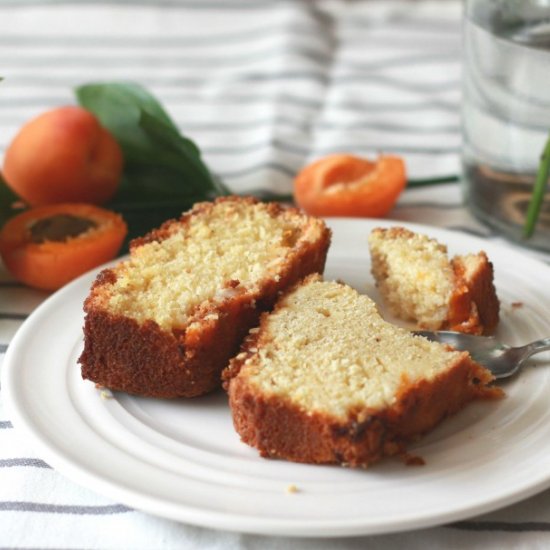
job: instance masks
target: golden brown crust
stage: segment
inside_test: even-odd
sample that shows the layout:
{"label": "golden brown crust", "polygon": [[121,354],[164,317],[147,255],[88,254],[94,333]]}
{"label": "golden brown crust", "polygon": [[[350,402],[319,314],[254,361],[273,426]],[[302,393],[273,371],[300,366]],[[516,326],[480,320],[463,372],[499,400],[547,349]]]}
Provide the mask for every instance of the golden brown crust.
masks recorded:
{"label": "golden brown crust", "polygon": [[231,361],[231,367],[224,372],[225,386],[228,391],[234,426],[244,442],[258,449],[262,456],[282,458],[296,462],[334,464],[365,467],[378,461],[385,456],[404,455],[408,443],[430,430],[446,417],[458,411],[473,399],[485,397],[498,397],[502,395],[501,389],[486,387],[492,378],[489,372],[472,361],[467,353],[462,353],[454,366],[431,382],[424,380],[413,384],[403,381],[394,406],[381,410],[357,409],[351,412],[345,421],[318,412],[302,410],[288,399],[263,394],[254,387],[245,376],[239,374],[242,365],[255,346],[259,335],[255,334],[248,337],[242,353]]}
{"label": "golden brown crust", "polygon": [[[257,292],[238,291],[218,305],[207,303],[200,305],[184,329],[171,331],[162,330],[153,320],[142,324],[123,316],[111,314],[102,307],[101,287],[117,279],[114,270],[105,270],[99,274],[85,303],[84,350],[79,360],[82,368],[82,376],[108,388],[146,396],[167,398],[197,396],[216,389],[221,384],[221,372],[238,348],[249,329],[257,324],[261,312],[272,308],[280,292],[309,273],[323,271],[330,240],[330,230],[323,225],[320,237],[315,243],[301,243],[297,245],[292,258],[281,271],[278,280],[265,278]],[[133,248],[154,240],[161,241],[169,235],[174,224],[187,223],[189,217],[211,207],[213,203],[200,203],[177,221],[171,220],[142,238],[132,242]],[[275,216],[286,208],[276,204],[268,206]],[[254,204],[256,199],[224,198],[217,201],[241,200]]]}
{"label": "golden brown crust", "polygon": [[105,311],[88,309],[84,328],[85,348],[79,360],[82,366],[82,376],[108,388],[151,397],[172,398],[181,396],[194,397],[211,391],[220,386],[220,373],[230,357],[236,353],[239,344],[249,328],[257,321],[259,311],[250,297],[242,296],[237,299],[229,300],[219,310],[219,319],[201,323],[200,331],[164,331],[152,320],[141,325],[134,320],[126,317],[113,315]]}
{"label": "golden brown crust", "polygon": [[416,234],[410,230],[404,227],[400,226],[394,226],[387,228],[377,227],[372,229],[371,233],[387,238],[392,239],[399,239],[401,238],[406,239],[410,239],[414,238]]}
{"label": "golden brown crust", "polygon": [[488,259],[486,253],[482,251],[476,255],[478,261],[475,272],[467,275],[462,257],[456,256],[450,261],[455,275],[455,288],[450,301],[448,319],[443,328],[466,333],[477,334],[493,334],[499,322],[499,302],[493,280],[494,276],[492,263]]}
{"label": "golden brown crust", "polygon": [[[213,209],[215,205],[227,202],[236,202],[252,206],[261,202],[253,197],[225,196],[219,197],[213,201],[195,203],[193,207],[188,211],[184,213],[177,219],[171,219],[166,221],[158,228],[151,231],[144,236],[133,239],[130,243],[130,250],[154,241],[160,242],[170,236],[173,230],[181,228],[182,225],[187,225],[192,217],[205,213]],[[271,216],[276,217],[285,212],[289,214],[303,214],[299,209],[279,203],[272,202],[265,204]]]}

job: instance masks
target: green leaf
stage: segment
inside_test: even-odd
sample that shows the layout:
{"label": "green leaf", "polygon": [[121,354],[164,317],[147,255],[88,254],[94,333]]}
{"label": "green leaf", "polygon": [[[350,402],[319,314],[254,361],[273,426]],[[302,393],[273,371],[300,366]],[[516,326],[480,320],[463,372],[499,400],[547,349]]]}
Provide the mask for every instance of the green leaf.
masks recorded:
{"label": "green leaf", "polygon": [[527,239],[533,235],[539,215],[548,183],[550,172],[550,134],[542,153],[538,171],[527,213],[526,220],[523,230],[523,236]]}
{"label": "green leaf", "polygon": [[115,196],[109,204],[112,205],[120,203],[142,203],[147,205],[153,202],[165,202],[191,196],[199,196],[204,200],[208,198],[213,198],[214,194],[207,194],[190,186],[180,186],[181,175],[163,167],[146,165],[142,166],[135,166],[127,168]]}
{"label": "green leaf", "polygon": [[98,116],[103,125],[109,127],[113,124],[115,128],[119,124],[123,127],[129,123],[136,125],[139,119],[141,109],[148,112],[178,132],[177,128],[158,100],[139,84],[128,82],[106,82],[87,84],[76,88],[75,93],[80,104]]}
{"label": "green leaf", "polygon": [[158,101],[142,87],[137,84],[129,83],[112,82],[83,85],[75,90],[79,103],[97,116],[103,126],[107,128],[116,138],[122,149],[126,165],[133,164],[159,166],[181,173],[183,179],[175,186],[189,186],[207,191],[215,187],[208,170],[201,159],[198,147],[190,140],[182,136],[177,127]]}
{"label": "green leaf", "polygon": [[122,181],[115,197],[107,206],[121,213],[127,220],[131,237],[137,236],[159,225],[164,219],[177,216],[200,200],[211,200],[217,196],[229,193],[228,189],[212,175],[201,158],[200,150],[193,141],[182,135],[176,125],[157,99],[141,86],[135,83],[107,82],[87,84],[79,87],[75,91],[80,104],[97,116],[103,126],[111,132],[122,148],[125,163]]}
{"label": "green leaf", "polygon": [[139,125],[143,110],[177,131],[176,127],[157,100],[137,84],[113,83],[87,84],[76,89],[77,99],[82,106],[97,116],[103,126],[111,132],[122,148],[124,156],[126,162],[151,162],[156,160],[160,150]]}
{"label": "green leaf", "polygon": [[129,243],[132,239],[142,236],[154,228],[158,227],[168,219],[177,218],[184,212],[191,208],[195,202],[200,201],[202,197],[190,196],[176,200],[172,199],[168,201],[160,201],[148,203],[118,203],[109,206],[115,211],[122,215],[128,226],[128,233],[120,253],[123,254],[128,251]]}
{"label": "green leaf", "polygon": [[14,208],[14,204],[22,201],[11,189],[5,182],[0,173],[0,229],[8,219],[21,212],[21,208]]}
{"label": "green leaf", "polygon": [[176,128],[150,113],[146,110],[142,109],[140,115],[139,126],[147,133],[151,136],[159,140],[159,142],[177,151],[183,148],[188,155],[200,157],[200,151],[196,145],[189,139],[182,136]]}
{"label": "green leaf", "polygon": [[175,129],[164,123],[163,121],[152,116],[146,111],[142,111],[140,121],[140,127],[147,133],[151,140],[160,145],[164,146],[166,152],[171,151],[179,162],[177,167],[181,172],[189,177],[196,178],[196,181],[205,181],[216,195],[226,195],[230,193],[229,189],[210,173],[209,169],[202,160],[200,151],[196,145],[189,139],[182,135]]}
{"label": "green leaf", "polygon": [[187,180],[190,186],[200,188],[201,182],[205,191],[209,190],[213,188],[213,183],[209,171],[200,159],[200,153],[197,147],[189,140],[181,136],[178,131],[167,125],[161,120],[156,118],[145,111],[142,111],[139,122],[140,128],[142,128],[152,142],[155,143],[162,153],[163,164],[168,165],[183,175]]}

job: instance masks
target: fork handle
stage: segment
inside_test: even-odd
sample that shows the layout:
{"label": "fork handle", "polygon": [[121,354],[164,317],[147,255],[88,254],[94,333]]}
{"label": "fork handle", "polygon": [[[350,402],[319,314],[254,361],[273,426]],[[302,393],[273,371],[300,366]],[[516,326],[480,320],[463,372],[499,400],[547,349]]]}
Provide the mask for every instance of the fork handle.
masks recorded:
{"label": "fork handle", "polygon": [[533,342],[525,346],[525,358],[529,357],[534,354],[541,352],[550,350],[550,338],[545,338]]}

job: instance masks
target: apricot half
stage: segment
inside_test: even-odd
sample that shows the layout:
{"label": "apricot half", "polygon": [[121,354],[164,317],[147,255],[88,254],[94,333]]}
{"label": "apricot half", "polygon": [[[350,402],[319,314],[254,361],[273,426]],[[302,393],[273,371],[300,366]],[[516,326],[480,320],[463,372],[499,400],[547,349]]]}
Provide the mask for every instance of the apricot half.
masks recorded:
{"label": "apricot half", "polygon": [[55,290],[87,271],[114,258],[120,249],[127,232],[127,227],[121,216],[108,210],[88,204],[70,203],[34,207],[10,219],[0,231],[0,254],[9,272],[18,280],[30,286],[45,290]]}
{"label": "apricot half", "polygon": [[64,202],[80,202],[102,204],[108,201],[116,192],[121,176],[123,165],[123,155],[120,147],[112,135],[101,125],[95,116],[83,108],[74,106],[65,106],[46,112],[24,125],[14,139],[6,151],[3,169],[3,176],[9,186],[29,205],[36,206]]}
{"label": "apricot half", "polygon": [[407,183],[405,164],[400,157],[382,155],[374,161],[346,154],[334,154],[323,158],[303,168],[297,175],[294,182],[294,198],[296,203],[309,214],[316,216],[383,217],[391,210]]}

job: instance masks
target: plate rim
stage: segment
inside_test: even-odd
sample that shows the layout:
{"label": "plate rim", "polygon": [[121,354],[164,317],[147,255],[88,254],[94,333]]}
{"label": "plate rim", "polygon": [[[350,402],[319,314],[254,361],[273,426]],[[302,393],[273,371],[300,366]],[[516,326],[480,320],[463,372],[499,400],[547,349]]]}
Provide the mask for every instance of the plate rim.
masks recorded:
{"label": "plate rim", "polygon": [[[152,495],[147,495],[107,480],[67,457],[44,434],[40,432],[27,411],[23,410],[20,402],[22,397],[16,393],[18,370],[14,366],[26,340],[26,332],[30,331],[37,319],[64,295],[94,278],[98,271],[118,261],[117,260],[88,272],[50,296],[34,310],[19,328],[9,344],[2,366],[2,398],[8,417],[16,428],[30,440],[47,462],[59,472],[78,484],[133,508],[173,520],[187,522],[204,527],[232,531],[268,535],[307,537],[350,536],[391,533],[430,527],[461,520],[498,509],[517,502],[536,494],[550,486],[550,468],[546,477],[504,497],[488,499],[480,504],[443,512],[434,518],[431,514],[423,516],[417,512],[397,525],[392,519],[372,524],[364,519],[338,520],[333,524],[327,524],[326,520],[299,520],[259,517],[241,513],[230,513],[201,509],[180,503],[174,506]],[[468,241],[490,252],[491,247],[502,251],[503,246],[474,235],[438,227],[398,220],[380,220],[349,218],[332,218],[327,220],[329,226],[349,225],[382,226],[400,225],[419,232],[440,234],[436,238],[441,240],[441,235],[464,236]],[[509,253],[534,266],[550,271],[550,267],[540,260],[511,249]]]}

